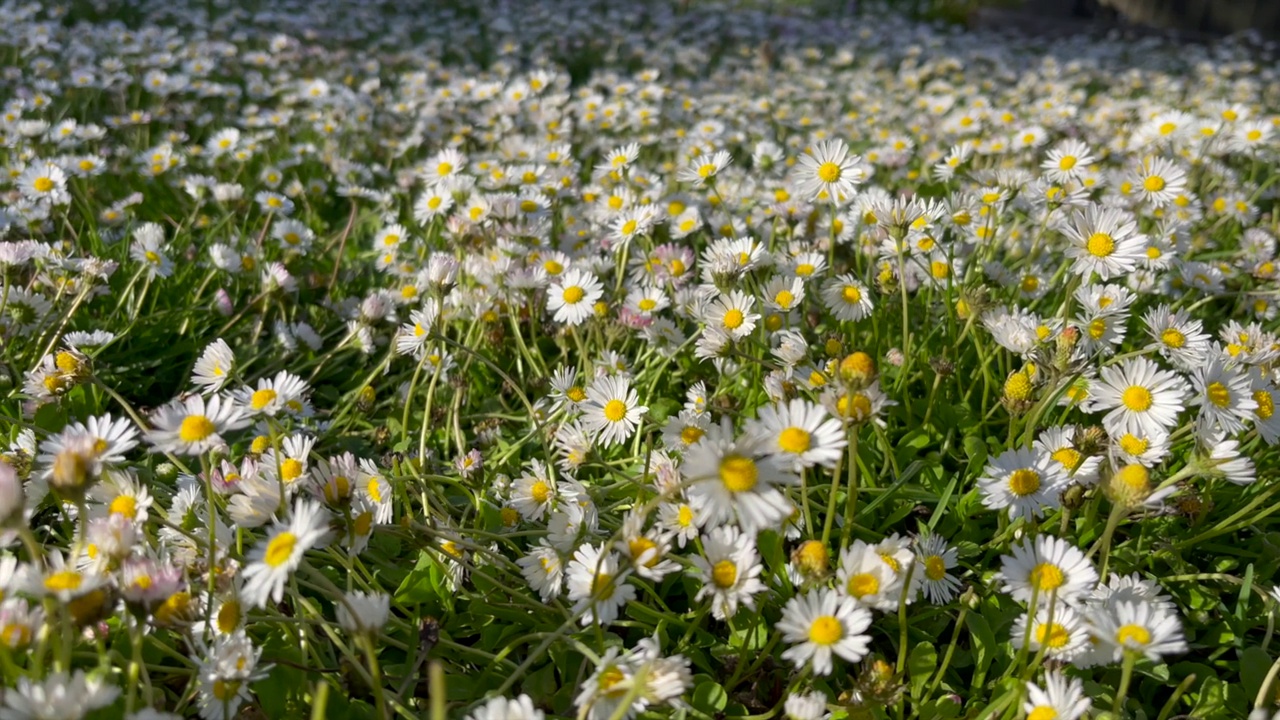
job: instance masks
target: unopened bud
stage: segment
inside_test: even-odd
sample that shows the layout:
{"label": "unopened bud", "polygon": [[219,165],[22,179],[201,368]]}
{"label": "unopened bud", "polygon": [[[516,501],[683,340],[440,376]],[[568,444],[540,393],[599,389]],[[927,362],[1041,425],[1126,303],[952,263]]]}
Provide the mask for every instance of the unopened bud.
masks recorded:
{"label": "unopened bud", "polygon": [[229,317],[234,312],[234,305],[228,292],[224,288],[219,288],[214,295],[213,307],[216,312],[225,317]]}
{"label": "unopened bud", "polygon": [[840,376],[845,382],[862,386],[868,384],[875,378],[876,372],[875,362],[867,353],[859,351],[848,355],[840,362],[839,369]]}
{"label": "unopened bud", "polygon": [[1140,505],[1151,494],[1150,473],[1146,467],[1136,463],[1124,466],[1115,472],[1110,479],[1107,489],[1112,501],[1122,506],[1133,507]]}
{"label": "unopened bud", "polygon": [[817,579],[826,575],[829,567],[829,552],[825,544],[817,540],[808,540],[799,546],[792,552],[791,560],[801,574],[811,579]]}

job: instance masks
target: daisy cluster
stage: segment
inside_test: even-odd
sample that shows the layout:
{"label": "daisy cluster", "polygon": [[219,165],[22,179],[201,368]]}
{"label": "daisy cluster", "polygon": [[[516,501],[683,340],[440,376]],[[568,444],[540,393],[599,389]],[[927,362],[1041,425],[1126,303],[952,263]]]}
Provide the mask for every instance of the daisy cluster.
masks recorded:
{"label": "daisy cluster", "polygon": [[1080,36],[1053,42],[935,27],[890,14],[777,13],[703,3],[485,2],[140,2],[137,16],[113,17],[108,3],[5,3],[0,42],[0,246],[0,718],[462,717],[471,720],[625,720],[632,717],[903,718],[1270,717],[1280,695],[1270,647],[1278,603],[1279,276],[1280,82],[1268,45],[1246,39],[1201,46]]}

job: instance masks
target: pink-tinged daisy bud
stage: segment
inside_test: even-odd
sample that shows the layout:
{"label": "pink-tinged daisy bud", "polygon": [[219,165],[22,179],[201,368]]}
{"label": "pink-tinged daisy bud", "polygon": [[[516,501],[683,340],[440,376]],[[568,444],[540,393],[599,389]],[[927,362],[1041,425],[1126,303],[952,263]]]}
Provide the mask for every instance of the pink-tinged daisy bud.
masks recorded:
{"label": "pink-tinged daisy bud", "polygon": [[215,310],[222,316],[227,317],[233,314],[234,306],[230,296],[225,289],[220,288],[216,291],[213,305]]}

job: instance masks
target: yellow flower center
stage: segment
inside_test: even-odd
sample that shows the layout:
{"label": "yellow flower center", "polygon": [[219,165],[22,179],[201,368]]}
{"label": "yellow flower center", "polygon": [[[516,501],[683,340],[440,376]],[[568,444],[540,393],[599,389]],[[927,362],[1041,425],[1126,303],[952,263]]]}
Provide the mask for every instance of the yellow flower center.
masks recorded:
{"label": "yellow flower center", "polygon": [[1153,403],[1153,397],[1150,391],[1144,387],[1136,385],[1132,385],[1123,392],[1121,399],[1124,406],[1128,409],[1135,412],[1144,412],[1150,409]]}
{"label": "yellow flower center", "polygon": [[571,286],[564,289],[563,294],[563,301],[569,304],[575,304],[583,300],[585,292],[580,286]]}
{"label": "yellow flower center", "polygon": [[1045,562],[1037,565],[1032,569],[1029,578],[1033,587],[1045,593],[1051,592],[1062,586],[1066,580],[1065,575],[1061,569],[1052,563]]}
{"label": "yellow flower center", "polygon": [[292,458],[287,458],[281,464],[280,469],[281,477],[287,482],[292,482],[299,478],[304,472],[304,468],[303,463],[296,459]]}
{"label": "yellow flower center", "polygon": [[569,388],[565,393],[568,398],[575,403],[579,403],[586,399],[586,393],[581,387],[575,386]]}
{"label": "yellow flower center", "polygon": [[1110,256],[1115,251],[1115,241],[1109,234],[1101,232],[1095,232],[1088,237],[1086,244],[1086,249],[1088,253],[1096,257],[1103,258]]}
{"label": "yellow flower center", "polygon": [[736,583],[738,572],[735,563],[730,560],[721,560],[714,565],[712,569],[712,579],[714,584],[718,587],[724,589],[730,588]]}
{"label": "yellow flower center", "polygon": [[878,577],[872,573],[859,573],[849,577],[846,586],[848,593],[853,597],[859,599],[877,593],[880,588],[880,582]]}
{"label": "yellow flower center", "polygon": [[1231,403],[1231,395],[1229,390],[1223,383],[1215,381],[1209,384],[1206,388],[1206,395],[1209,401],[1215,406],[1219,408],[1225,408]]}
{"label": "yellow flower center", "polygon": [[691,425],[682,429],[680,435],[682,443],[686,445],[691,445],[699,441],[704,436],[704,432],[701,428]]}
{"label": "yellow flower center", "polygon": [[822,182],[830,184],[839,180],[842,173],[840,166],[833,162],[828,161],[820,165],[817,169],[817,176]]}
{"label": "yellow flower center", "polygon": [[824,615],[816,618],[811,625],[809,632],[809,640],[816,644],[826,646],[833,645],[844,637],[844,627],[836,617],[828,615]]}
{"label": "yellow flower center", "polygon": [[235,631],[239,625],[241,612],[239,601],[232,599],[223,603],[219,609],[216,619],[216,623],[218,630],[224,634],[229,634]]}
{"label": "yellow flower center", "polygon": [[79,572],[72,570],[64,570],[52,574],[45,578],[44,583],[46,590],[56,593],[61,592],[72,592],[80,588],[83,581],[83,577]]}
{"label": "yellow flower center", "polygon": [[1070,640],[1070,636],[1065,627],[1057,623],[1051,622],[1037,625],[1035,629],[1035,640],[1040,644],[1055,649],[1059,649],[1065,647]]}
{"label": "yellow flower center", "polygon": [[946,569],[945,562],[941,556],[933,555],[926,558],[924,562],[926,578],[932,581],[940,581],[946,576]]}
{"label": "yellow flower center", "polygon": [[1144,189],[1149,192],[1158,192],[1163,190],[1166,184],[1163,178],[1159,176],[1153,175],[1146,178],[1143,182]]}
{"label": "yellow flower center", "polygon": [[36,191],[42,193],[47,193],[53,190],[55,186],[54,180],[44,176],[34,179],[33,186]]}
{"label": "yellow flower center", "polygon": [[1123,647],[1129,647],[1133,645],[1143,646],[1148,645],[1151,641],[1151,635],[1148,629],[1142,626],[1134,624],[1126,624],[1117,629],[1115,638],[1117,644]]}
{"label": "yellow flower center", "polygon": [[273,402],[279,396],[275,390],[268,388],[256,390],[252,395],[250,401],[251,408],[256,411],[260,411]]}
{"label": "yellow flower center", "polygon": [[621,228],[621,234],[625,236],[633,234],[636,230],[638,226],[638,222],[633,219],[625,222]]}
{"label": "yellow flower center", "polygon": [[1261,420],[1267,420],[1271,418],[1274,413],[1274,401],[1271,393],[1265,390],[1260,390],[1253,393],[1253,397],[1257,405],[1256,414]]}
{"label": "yellow flower center", "polygon": [[744,321],[744,314],[739,310],[735,308],[725,312],[723,319],[723,325],[730,330],[736,329],[742,325]]}
{"label": "yellow flower center", "polygon": [[677,521],[680,526],[685,527],[691,527],[694,521],[694,513],[691,506],[687,505],[682,505],[679,509],[677,515]]}
{"label": "yellow flower center", "polygon": [[1066,155],[1061,158],[1058,164],[1060,169],[1065,171],[1073,169],[1077,163],[1077,158],[1070,155]]}
{"label": "yellow flower center", "polygon": [[205,440],[217,430],[213,422],[203,415],[192,415],[187,417],[182,421],[178,433],[180,439],[185,442],[191,443]]}
{"label": "yellow flower center", "polygon": [[782,450],[786,452],[798,454],[807,451],[811,446],[811,434],[799,427],[788,427],[780,433],[778,442]]}
{"label": "yellow flower center", "polygon": [[1069,471],[1074,472],[1081,465],[1084,458],[1079,451],[1069,447],[1064,447],[1052,453],[1051,457]]}
{"label": "yellow flower center", "polygon": [[1120,438],[1119,443],[1122,450],[1129,455],[1138,456],[1144,454],[1148,449],[1150,444],[1148,439],[1140,439],[1133,435],[1127,433]]}
{"label": "yellow flower center", "polygon": [[119,495],[109,504],[109,514],[118,515],[131,519],[135,516],[137,508],[137,503],[135,498],[129,495]]}
{"label": "yellow flower center", "polygon": [[1182,332],[1174,328],[1168,328],[1161,333],[1161,341],[1170,348],[1179,349],[1185,346],[1186,342],[1186,337]]}
{"label": "yellow flower center", "polygon": [[1027,720],[1056,720],[1058,713],[1052,706],[1043,705],[1034,708],[1027,716]]}
{"label": "yellow flower center", "polygon": [[270,540],[266,549],[264,560],[268,566],[273,568],[278,567],[290,559],[297,544],[297,536],[286,530]]}
{"label": "yellow flower center", "polygon": [[735,493],[750,491],[756,486],[759,472],[755,462],[751,459],[740,455],[728,455],[721,460],[719,467],[719,478],[728,490]]}
{"label": "yellow flower center", "polygon": [[605,405],[603,411],[605,418],[612,422],[618,422],[624,419],[627,413],[627,408],[625,402],[615,399],[611,399]]}
{"label": "yellow flower center", "polygon": [[1008,485],[1011,492],[1016,496],[1023,497],[1030,495],[1038,491],[1041,485],[1041,481],[1039,473],[1033,470],[1026,468],[1022,468],[1014,471],[1010,476],[1008,480]]}
{"label": "yellow flower center", "polygon": [[549,484],[542,480],[538,480],[530,487],[530,494],[535,503],[542,504],[546,503],[551,495],[551,490]]}
{"label": "yellow flower center", "polygon": [[788,290],[780,290],[775,297],[775,303],[780,307],[784,309],[789,309],[795,300],[794,295]]}

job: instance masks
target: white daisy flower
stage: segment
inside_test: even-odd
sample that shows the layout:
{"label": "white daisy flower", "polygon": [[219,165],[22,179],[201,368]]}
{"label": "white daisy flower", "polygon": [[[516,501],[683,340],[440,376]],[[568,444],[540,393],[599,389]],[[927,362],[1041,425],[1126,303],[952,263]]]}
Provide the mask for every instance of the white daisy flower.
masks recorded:
{"label": "white daisy flower", "polygon": [[1149,437],[1166,433],[1176,426],[1179,414],[1183,411],[1188,388],[1186,382],[1175,373],[1162,370],[1152,361],[1143,357],[1133,357],[1119,364],[1101,367],[1099,381],[1091,387],[1090,410],[1111,410],[1102,420],[1108,432],[1114,435],[1128,433],[1138,437]]}
{"label": "white daisy flower", "polygon": [[784,520],[792,514],[793,506],[775,486],[795,483],[797,478],[789,472],[790,463],[768,453],[768,446],[758,439],[746,435],[735,440],[732,429],[726,421],[719,426],[713,426],[702,440],[689,448],[681,471],[690,483],[687,493],[691,502],[712,526],[717,526],[736,520],[749,536],[764,528],[779,528]]}
{"label": "white daisy flower", "polygon": [[714,618],[722,620],[733,618],[740,606],[755,610],[754,596],[767,588],[759,578],[762,568],[754,541],[733,526],[719,526],[706,535],[703,551],[705,556],[693,555],[690,559],[695,573],[703,583],[695,599],[697,603],[709,598]]}
{"label": "white daisy flower", "polygon": [[1090,562],[1081,551],[1063,539],[1041,534],[1033,540],[1028,539],[1012,547],[1012,555],[1001,557],[1000,576],[1004,581],[1003,589],[1019,602],[1030,603],[1034,595],[1037,604],[1074,605],[1080,602],[1098,580],[1098,575]]}
{"label": "white daisy flower", "polygon": [[221,433],[246,427],[250,420],[233,400],[215,395],[207,399],[200,396],[192,396],[174,401],[156,411],[151,418],[154,429],[147,433],[147,438],[152,446],[152,452],[169,452],[185,455],[199,455],[226,444]]}
{"label": "white daisy flower", "polygon": [[637,393],[630,385],[630,380],[622,376],[602,376],[596,378],[587,389],[587,399],[583,406],[583,426],[588,432],[599,433],[599,439],[606,447],[626,442],[634,433],[648,407],[639,405]]}
{"label": "white daisy flower", "polygon": [[1045,683],[1043,688],[1032,682],[1026,683],[1027,697],[1022,709],[1028,720],[1078,720],[1087,712],[1092,702],[1085,694],[1082,681],[1078,679],[1069,679],[1057,670],[1048,670],[1045,675]]}
{"label": "white daisy flower", "polygon": [[1123,657],[1124,653],[1128,651],[1140,654],[1153,662],[1161,662],[1163,657],[1186,652],[1187,648],[1179,619],[1173,610],[1146,603],[1122,600],[1090,608],[1088,617],[1091,633],[1098,643],[1112,649],[1112,660],[1118,663]]}
{"label": "white daisy flower", "polygon": [[1042,516],[1046,510],[1060,507],[1059,495],[1068,480],[1062,465],[1046,453],[1034,448],[1014,448],[1006,451],[989,462],[982,477],[978,481],[984,507],[998,510],[1007,508],[1011,518],[1031,519]]}
{"label": "white daisy flower", "polygon": [[627,568],[619,569],[619,558],[604,545],[583,544],[575,553],[568,567],[567,585],[569,599],[575,601],[574,612],[581,613],[581,624],[585,626],[596,623],[606,627],[617,619],[621,607],[635,599],[635,588],[625,582],[631,570]]}
{"label": "white daisy flower", "polygon": [[572,326],[579,325],[593,314],[595,304],[603,295],[603,287],[593,274],[577,268],[566,270],[547,290],[547,309],[553,313],[555,321]]}
{"label": "white daisy flower", "polygon": [[847,442],[841,423],[837,420],[830,418],[822,406],[797,398],[789,402],[762,407],[757,419],[748,421],[745,431],[758,437],[780,458],[792,462],[795,473],[812,466],[833,467],[842,455]]}
{"label": "white daisy flower", "polygon": [[326,512],[319,503],[309,500],[299,499],[294,506],[289,522],[277,521],[264,539],[257,544],[249,554],[243,574],[244,581],[243,596],[246,603],[257,608],[265,607],[268,600],[279,603],[282,599],[285,583],[301,562],[306,551],[322,543],[328,533],[328,520]]}
{"label": "white daisy flower", "polygon": [[230,378],[231,373],[235,366],[235,359],[233,351],[223,339],[219,338],[207,345],[193,368],[192,382],[201,388],[201,392],[205,394],[214,393],[222,389]]}
{"label": "white daisy flower", "polygon": [[868,653],[870,637],[865,633],[873,618],[868,610],[858,607],[853,599],[839,595],[834,589],[820,588],[809,593],[791,598],[783,609],[783,615],[775,627],[783,632],[783,640],[794,645],[782,653],[782,657],[794,663],[798,669],[811,664],[815,675],[829,675],[834,670],[833,655],[852,663],[860,661]]}

